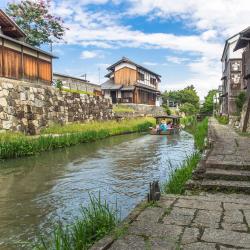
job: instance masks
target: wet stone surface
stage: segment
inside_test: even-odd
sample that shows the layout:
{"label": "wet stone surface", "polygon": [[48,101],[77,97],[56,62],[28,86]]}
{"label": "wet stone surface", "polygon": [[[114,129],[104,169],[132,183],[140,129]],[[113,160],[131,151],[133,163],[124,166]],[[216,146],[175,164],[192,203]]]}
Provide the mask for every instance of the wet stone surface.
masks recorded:
{"label": "wet stone surface", "polygon": [[214,249],[249,249],[250,243],[249,219],[250,215],[250,196],[246,196],[239,198],[233,194],[210,194],[204,193],[200,195],[190,196],[171,196],[163,195],[161,201],[157,202],[158,207],[146,207],[129,226],[125,234],[118,239],[111,245],[109,249],[150,249],[154,250],[169,249],[186,249],[199,250],[203,249],[207,250]]}

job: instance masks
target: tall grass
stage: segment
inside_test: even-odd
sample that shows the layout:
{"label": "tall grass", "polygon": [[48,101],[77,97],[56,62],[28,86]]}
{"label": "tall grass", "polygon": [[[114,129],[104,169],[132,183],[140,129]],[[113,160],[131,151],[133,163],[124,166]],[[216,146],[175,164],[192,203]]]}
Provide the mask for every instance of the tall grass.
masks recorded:
{"label": "tall grass", "polygon": [[205,138],[207,137],[208,129],[208,117],[205,117],[202,122],[198,122],[196,126],[195,130],[193,134],[194,134],[194,140],[196,148],[200,151],[203,151],[205,146]]}
{"label": "tall grass", "polygon": [[111,136],[116,135],[135,132],[142,132],[148,130],[149,127],[153,125],[154,121],[152,118],[139,118],[141,119],[126,120],[119,122],[113,121],[101,122],[97,122],[82,124],[72,124],[63,126],[57,125],[46,129],[42,132],[45,134],[38,137],[33,137],[25,136],[21,134],[14,134],[6,133],[0,134],[0,159],[5,159],[21,157],[26,156],[30,156],[41,152],[53,150],[59,148],[67,147],[81,143],[91,142]]}
{"label": "tall grass", "polygon": [[[188,118],[189,120],[184,121],[189,124],[188,129],[188,131],[192,133],[194,137],[194,141],[196,149],[197,149],[195,153],[188,157],[186,159],[180,167],[175,170],[172,170],[170,176],[169,180],[163,185],[163,189],[165,193],[179,194],[183,194],[185,190],[185,183],[191,178],[192,174],[192,172],[196,167],[201,157],[201,152],[204,150],[205,146],[205,138],[207,137],[208,127],[208,118],[206,117],[203,121],[199,122],[192,118]],[[170,166],[171,168],[171,164],[170,162]]]}
{"label": "tall grass", "polygon": [[43,236],[40,237],[41,239],[34,248],[40,250],[83,250],[88,249],[97,241],[109,233],[115,228],[119,221],[117,208],[112,208],[108,205],[106,201],[102,202],[100,196],[97,197],[90,195],[90,203],[88,207],[81,207],[81,214],[75,221],[72,225],[63,226],[60,222],[54,229],[52,233],[52,238],[47,239]]}
{"label": "tall grass", "polygon": [[177,169],[172,171],[170,175],[170,177],[168,181],[163,187],[163,189],[165,193],[178,194],[183,194],[185,190],[185,183],[190,179],[192,175],[192,171],[194,170],[198,163],[200,159],[200,154],[199,152],[195,152],[195,153],[188,157],[186,159],[182,165],[178,168]]}

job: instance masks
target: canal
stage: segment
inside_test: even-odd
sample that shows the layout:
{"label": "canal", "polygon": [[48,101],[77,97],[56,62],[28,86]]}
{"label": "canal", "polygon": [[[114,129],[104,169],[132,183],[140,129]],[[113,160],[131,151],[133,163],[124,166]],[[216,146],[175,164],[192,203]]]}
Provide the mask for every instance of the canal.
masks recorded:
{"label": "canal", "polygon": [[193,137],[182,130],[181,135],[169,136],[157,136],[134,134],[118,136],[91,143],[78,145],[70,148],[53,151],[32,157],[0,162],[0,249],[13,249],[28,248],[24,243],[31,241],[41,232],[49,233],[56,221],[60,220],[69,224],[79,213],[81,205],[87,205],[89,198],[89,193],[96,194],[100,191],[102,196],[112,204],[116,203],[121,212],[121,218],[125,217],[139,201],[144,198],[148,190],[149,182],[158,179],[162,182],[168,179],[171,170],[179,166],[184,159],[194,151]]}

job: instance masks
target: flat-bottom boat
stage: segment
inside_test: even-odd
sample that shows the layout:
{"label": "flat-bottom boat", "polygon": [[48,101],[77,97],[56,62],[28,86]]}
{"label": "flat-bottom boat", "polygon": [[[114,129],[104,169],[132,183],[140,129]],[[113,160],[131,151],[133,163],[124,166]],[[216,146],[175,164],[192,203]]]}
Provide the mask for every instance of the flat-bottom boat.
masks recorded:
{"label": "flat-bottom boat", "polygon": [[160,115],[162,116],[157,116],[153,117],[156,119],[156,124],[159,125],[162,121],[163,120],[171,121],[172,125],[172,127],[167,129],[166,131],[162,131],[158,130],[155,128],[151,128],[150,134],[153,135],[168,135],[179,134],[180,130],[181,130],[180,125],[180,116],[172,115]]}

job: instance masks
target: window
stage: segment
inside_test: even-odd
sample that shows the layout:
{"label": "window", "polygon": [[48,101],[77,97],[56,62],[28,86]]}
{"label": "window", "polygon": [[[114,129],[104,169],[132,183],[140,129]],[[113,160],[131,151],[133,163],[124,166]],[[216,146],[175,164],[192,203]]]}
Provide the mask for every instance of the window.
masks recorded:
{"label": "window", "polygon": [[150,78],[150,83],[154,85],[156,85],[156,79],[154,78]]}
{"label": "window", "polygon": [[144,81],[144,74],[140,72],[138,72],[139,80]]}

